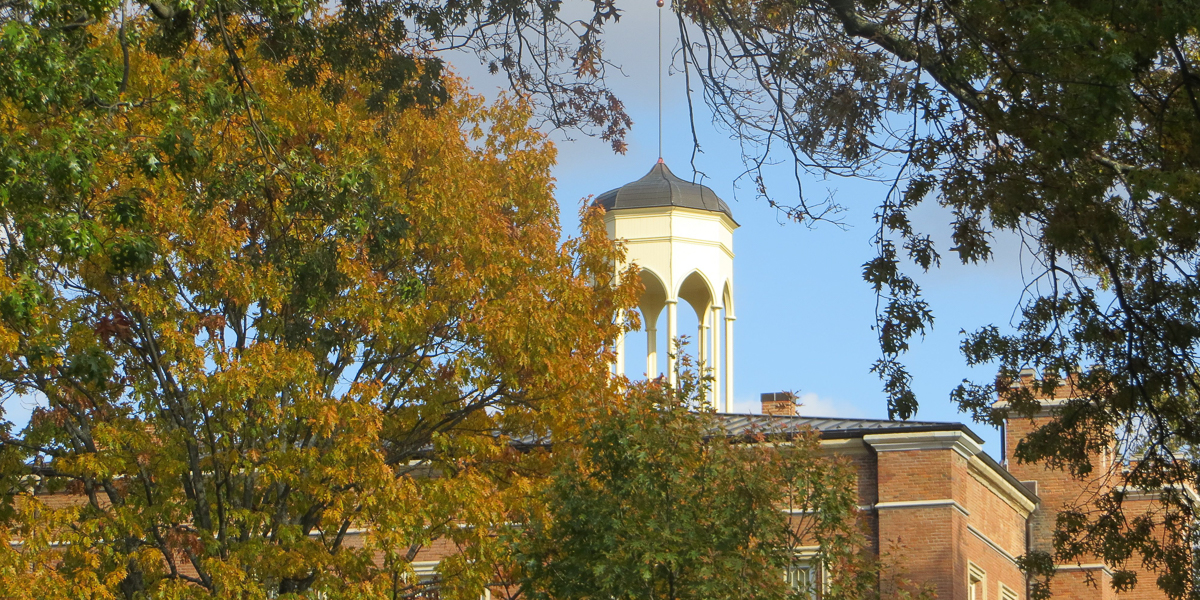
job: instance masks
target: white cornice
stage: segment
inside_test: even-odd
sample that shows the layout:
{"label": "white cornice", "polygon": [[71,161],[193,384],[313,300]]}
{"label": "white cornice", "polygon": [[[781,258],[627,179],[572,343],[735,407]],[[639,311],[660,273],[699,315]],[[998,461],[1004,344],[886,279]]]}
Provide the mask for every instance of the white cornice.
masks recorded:
{"label": "white cornice", "polygon": [[985,535],[973,526],[968,524],[966,529],[1007,560],[1016,566],[1020,567],[1019,563],[1014,556]]}
{"label": "white cornice", "polygon": [[1193,489],[1176,485],[1166,486],[1160,491],[1153,491],[1125,485],[1115,487],[1115,491],[1123,492],[1125,500],[1132,501],[1146,500],[1153,501],[1161,501],[1164,493],[1170,490],[1174,490],[1183,493],[1193,505],[1200,504],[1200,495]]}
{"label": "white cornice", "polygon": [[653,207],[625,208],[612,211],[607,211],[603,217],[606,222],[610,221],[649,218],[664,216],[686,216],[686,217],[719,222],[731,232],[739,226],[736,222],[723,212],[675,206],[675,207]]}
{"label": "white cornice", "polygon": [[843,439],[823,439],[820,441],[823,453],[835,455],[854,456],[863,455],[867,454],[867,446],[861,438],[847,438]]}
{"label": "white cornice", "polygon": [[969,458],[968,469],[973,478],[996,495],[1003,501],[1019,513],[1023,518],[1027,518],[1038,506],[1019,490],[1015,489],[1014,485],[998,473],[988,464],[977,456]]}
{"label": "white cornice", "polygon": [[935,431],[931,432],[917,432],[874,434],[863,436],[863,440],[879,452],[951,449],[968,460],[983,450],[981,445],[965,433],[961,431]]}
{"label": "white cornice", "polygon": [[[1014,420],[1026,418],[1043,418],[1056,416],[1061,408],[1076,399],[1072,398],[1054,398],[1050,399],[1037,399],[1036,401],[1040,407],[1037,412],[1030,417],[1017,413],[1010,414],[1007,420]],[[1001,409],[1009,407],[1010,403],[1002,400],[992,403],[993,408]]]}
{"label": "white cornice", "polygon": [[877,510],[900,509],[911,509],[932,508],[951,507],[957,510],[964,516],[969,516],[970,513],[960,504],[955,499],[935,499],[933,500],[903,501],[877,502],[873,507]]}
{"label": "white cornice", "polygon": [[683,242],[696,245],[718,247],[731,259],[735,258],[733,251],[723,242],[688,237],[676,236],[659,236],[655,237],[643,237],[635,239],[619,238],[624,244],[631,245],[671,242]]}
{"label": "white cornice", "polygon": [[1099,570],[1109,576],[1113,575],[1112,570],[1106,565],[1097,563],[1095,564],[1083,564],[1061,565],[1055,565],[1055,571],[1088,571]]}

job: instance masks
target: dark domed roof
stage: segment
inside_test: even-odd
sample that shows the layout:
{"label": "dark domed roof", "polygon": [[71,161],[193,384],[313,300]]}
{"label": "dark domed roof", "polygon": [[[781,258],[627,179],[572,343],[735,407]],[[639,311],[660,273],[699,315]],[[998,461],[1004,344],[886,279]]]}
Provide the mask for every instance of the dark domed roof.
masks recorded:
{"label": "dark domed roof", "polygon": [[646,175],[640,179],[604,193],[597,197],[596,201],[606,210],[675,206],[723,213],[733,219],[729,206],[723,201],[708,187],[683,180],[674,175],[661,160]]}

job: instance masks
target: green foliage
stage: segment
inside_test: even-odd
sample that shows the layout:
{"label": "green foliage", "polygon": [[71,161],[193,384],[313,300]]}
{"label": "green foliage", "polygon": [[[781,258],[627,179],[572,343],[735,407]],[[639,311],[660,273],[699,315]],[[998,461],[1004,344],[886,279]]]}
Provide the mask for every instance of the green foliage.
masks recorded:
{"label": "green foliage", "polygon": [[[477,598],[503,555],[490,527],[504,521],[540,471],[542,457],[512,451],[513,438],[571,435],[574,423],[560,406],[606,395],[616,312],[633,304],[633,284],[617,284],[611,265],[619,258],[595,211],[583,214],[584,235],[563,245],[549,172],[554,150],[528,125],[529,107],[506,99],[487,107],[452,78],[438,73],[438,101],[414,93],[409,103],[390,84],[417,91],[434,72],[416,66],[381,84],[370,66],[315,69],[316,84],[295,83],[284,64],[266,58],[252,22],[220,16],[221,4],[187,7],[208,37],[188,40],[165,58],[153,33],[166,25],[145,14],[107,21],[112,5],[7,4],[0,39],[0,190],[0,402],[42,402],[25,429],[0,420],[0,589],[13,598],[384,597],[424,593],[411,564],[435,539],[458,545],[460,554],[447,560],[439,594],[446,598]],[[323,88],[345,82],[339,103],[328,103]],[[226,33],[241,41],[236,56],[221,40]],[[333,25],[323,17],[308,24],[317,30]]]}
{"label": "green foliage", "polygon": [[1049,582],[1055,572],[1055,562],[1052,555],[1043,551],[1031,551],[1018,558],[1018,563],[1021,569],[1026,573],[1030,580],[1029,593],[1031,600],[1047,600],[1052,597],[1053,592]]}
{"label": "green foliage", "polygon": [[[420,390],[419,397],[451,401],[446,380],[509,391],[543,358],[488,352],[506,375],[481,381],[444,357],[462,340],[445,332],[478,331],[487,323],[453,310],[494,304],[436,292],[449,286],[504,289],[503,268],[453,280],[436,277],[436,257],[463,251],[452,243],[477,233],[469,228],[429,226],[430,216],[387,199],[392,188],[419,196],[443,179],[388,178],[389,172],[410,173],[444,148],[353,147],[343,139],[402,139],[411,123],[393,115],[462,110],[436,48],[464,44],[536,103],[552,124],[595,132],[621,150],[629,120],[620,101],[604,87],[603,28],[621,14],[612,0],[593,1],[583,22],[561,19],[559,2],[496,0],[453,2],[343,2],[332,8],[307,0],[118,3],[110,0],[16,0],[0,4],[0,204],[5,272],[0,291],[1,347],[12,360],[6,389],[11,394],[48,389],[69,371],[88,392],[119,398],[112,413],[93,399],[60,398],[67,405],[116,419],[141,406],[115,390],[136,390],[159,405],[176,397],[129,378],[120,361],[94,361],[96,347],[139,344],[147,323],[112,298],[139,298],[148,314],[196,344],[238,348],[264,334],[289,351],[308,351],[326,385],[343,374],[343,359],[370,347],[357,334],[403,318],[385,309],[357,313],[346,306],[376,293],[398,307],[434,304],[441,321],[430,354],[403,355],[403,348],[425,347],[420,327],[396,333],[384,356],[422,356],[427,380],[407,380],[390,359],[371,366]],[[1136,438],[1147,456],[1129,474],[1132,486],[1171,490],[1200,480],[1200,462],[1173,452],[1200,444],[1200,279],[1200,155],[1200,7],[1192,0],[1111,4],[1073,1],[783,2],[776,0],[686,0],[677,3],[684,57],[720,120],[748,144],[753,176],[768,160],[762,149],[786,146],[799,169],[870,177],[899,166],[892,192],[877,202],[877,255],[862,272],[881,298],[876,324],[882,355],[876,365],[894,417],[910,417],[919,407],[901,356],[932,323],[934,314],[902,262],[927,270],[940,264],[940,252],[908,215],[931,198],[951,211],[952,250],[965,263],[991,259],[994,231],[1021,235],[1037,269],[1013,334],[985,325],[962,342],[969,364],[999,364],[1001,382],[966,383],[953,393],[960,406],[991,423],[1038,407],[1028,391],[1005,392],[1019,368],[1032,366],[1055,378],[1082,365],[1089,368],[1056,423],[1029,437],[1016,454],[1085,475],[1098,451]],[[1175,596],[1198,596],[1190,556],[1199,509],[1187,495],[1166,495],[1165,537],[1126,524],[1119,494],[1104,505],[1106,513],[1071,530],[1082,544],[1062,540],[1060,560],[1091,551],[1120,568],[1136,550]],[[196,308],[186,317],[147,299],[172,285]],[[809,203],[804,196],[786,213],[804,223],[829,217],[838,207]],[[518,229],[549,218],[545,210],[497,212],[496,222]],[[507,184],[486,190],[516,198],[535,192],[517,180],[545,178],[514,167]],[[346,265],[348,247],[357,249],[379,278],[366,283]],[[461,117],[456,126],[514,132],[512,121]],[[603,252],[585,242],[587,271],[603,273]],[[486,338],[511,353],[527,334],[508,333]],[[591,302],[556,284],[527,297],[568,295],[584,306]],[[536,331],[553,327],[542,318],[507,305]],[[495,151],[506,157],[517,146],[497,135]],[[607,313],[616,306],[596,299],[591,314]],[[485,244],[463,257],[481,266]],[[448,216],[455,223],[474,223],[468,211]],[[184,355],[175,346],[160,349],[172,361]],[[248,265],[241,273],[226,268],[234,258]],[[992,406],[999,389],[1008,404]],[[296,99],[292,115],[277,112]]]}
{"label": "green foliage", "polygon": [[[1200,278],[1200,21],[1200,4],[1192,0],[1108,2],[983,0],[784,2],[773,0],[682,0],[677,3],[685,58],[703,84],[704,97],[720,119],[745,143],[753,177],[770,161],[765,149],[787,147],[799,170],[890,180],[890,191],[876,202],[878,256],[864,266],[863,276],[880,297],[876,326],[882,355],[876,365],[893,417],[908,418],[918,407],[902,357],[912,339],[933,325],[933,314],[902,262],[923,270],[937,266],[940,257],[927,232],[914,229],[909,216],[922,202],[936,201],[950,213],[951,249],[964,264],[988,261],[996,233],[1020,237],[1031,268],[1013,332],[983,324],[961,344],[968,364],[997,366],[1000,381],[966,382],[952,394],[959,406],[992,424],[1039,409],[1029,390],[1009,392],[1008,383],[1027,366],[1046,373],[1048,391],[1066,374],[1084,366],[1087,374],[1071,381],[1076,399],[1062,407],[1058,420],[1023,441],[1015,452],[1021,460],[1044,462],[1078,475],[1095,474],[1103,450],[1131,447],[1129,436],[1148,444],[1155,460],[1138,462],[1125,483],[1145,490],[1176,489],[1200,481],[1200,462],[1171,452],[1200,443]],[[1191,549],[1200,508],[1189,496],[1167,494],[1156,538],[1126,520],[1119,495],[1058,544],[1060,562],[1098,555],[1121,571],[1138,555],[1174,597],[1198,597]],[[802,196],[798,205],[781,208],[799,222],[825,219],[840,206],[810,203]]]}
{"label": "green foliage", "polygon": [[531,598],[568,600],[590,598],[679,600],[709,598],[766,600],[809,597],[804,589],[789,589],[782,574],[801,560],[800,547],[820,549],[804,557],[815,573],[823,572],[824,598],[860,598],[874,591],[877,584],[858,529],[853,471],[845,464],[822,455],[815,432],[802,432],[786,441],[758,436],[728,438],[717,415],[701,410],[698,380],[684,371],[677,391],[655,382],[635,383],[622,398],[585,414],[578,444],[555,444],[556,465],[546,489],[532,500],[531,510],[514,533],[519,580]]}
{"label": "green foliage", "polygon": [[[252,0],[243,2],[178,0],[50,0],[13,0],[0,5],[0,52],[7,60],[0,67],[0,85],[28,110],[51,109],[69,111],[91,108],[113,109],[127,105],[132,53],[142,49],[162,60],[188,60],[206,43],[219,49],[229,70],[243,92],[259,86],[242,67],[251,57],[269,60],[285,70],[288,84],[317,92],[334,104],[363,87],[356,80],[368,81],[370,92],[365,104],[374,113],[389,108],[436,107],[449,98],[444,60],[433,53],[449,48],[472,50],[494,70],[505,70],[523,95],[538,102],[545,117],[557,125],[596,132],[623,152],[625,133],[632,124],[619,100],[602,84],[603,61],[599,58],[601,25],[618,17],[610,2],[598,2],[592,30],[573,36],[560,35],[559,2],[516,0],[468,0],[464,2],[403,2],[355,0],[331,4],[307,0]],[[96,50],[106,43],[122,47],[120,57]],[[574,69],[558,69],[554,63],[567,56],[575,59]],[[61,140],[69,145],[73,135],[89,136],[82,127]],[[84,163],[67,159],[62,166],[69,169]],[[531,45],[530,36],[542,38]]]}

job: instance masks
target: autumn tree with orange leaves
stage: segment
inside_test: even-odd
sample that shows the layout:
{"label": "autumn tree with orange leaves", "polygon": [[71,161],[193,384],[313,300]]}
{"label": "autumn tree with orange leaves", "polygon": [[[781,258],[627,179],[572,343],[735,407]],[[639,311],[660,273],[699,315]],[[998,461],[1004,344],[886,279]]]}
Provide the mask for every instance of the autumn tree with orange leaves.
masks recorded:
{"label": "autumn tree with orange leaves", "polygon": [[[147,3],[0,0],[0,286],[0,408],[32,400],[40,405],[27,425],[0,418],[0,594],[7,598],[362,598],[476,600],[488,589],[512,600],[566,597],[537,574],[573,565],[586,577],[594,551],[613,539],[640,541],[611,556],[607,590],[637,578],[647,548],[680,557],[719,554],[722,569],[708,576],[702,559],[653,568],[692,580],[695,593],[761,600],[805,597],[812,587],[784,587],[781,570],[793,565],[798,540],[823,544],[816,566],[838,570],[823,585],[831,598],[854,597],[874,583],[855,519],[852,473],[821,457],[815,433],[789,441],[795,452],[714,441],[712,415],[695,413],[702,383],[685,371],[676,390],[610,378],[611,346],[622,328],[634,326],[637,278],[619,276],[620,249],[607,239],[597,207],[584,208],[580,237],[562,243],[550,173],[554,149],[530,126],[531,104],[503,98],[487,106],[415,43],[404,22],[436,30],[440,8],[343,2],[334,10],[301,0]],[[596,497],[638,507],[631,515],[704,515],[664,546],[645,538],[641,517],[607,522],[603,534],[564,543],[558,534],[606,505]],[[664,450],[666,460],[638,463],[617,486],[577,495],[570,477],[607,445]],[[619,148],[623,129],[619,102],[600,107],[585,86],[571,91],[569,126],[597,125]],[[665,503],[659,490],[693,482],[717,484],[729,493],[718,498],[694,489]],[[803,535],[779,508],[813,507],[817,526]]]}
{"label": "autumn tree with orange leaves", "polygon": [[[255,43],[239,46],[235,63],[217,41],[191,41],[177,60],[146,49],[162,36],[151,16],[62,30],[7,28],[3,42],[17,59],[0,68],[0,229],[0,392],[5,403],[33,399],[43,403],[24,430],[4,420],[1,435],[0,587],[6,597],[281,597],[299,593],[338,597],[409,597],[421,591],[412,559],[434,540],[448,540],[458,549],[440,568],[451,573],[437,592],[444,598],[477,598],[502,553],[487,526],[504,521],[511,497],[525,495],[546,453],[517,451],[513,440],[544,439],[574,425],[568,407],[610,394],[605,347],[617,335],[616,311],[633,303],[634,289],[615,280],[615,252],[596,214],[585,210],[581,237],[562,243],[550,173],[554,149],[528,125],[528,108],[508,99],[487,105],[451,77],[424,81],[420,64],[390,88],[352,69],[317,69],[301,84]],[[47,493],[73,501],[47,504]]]}

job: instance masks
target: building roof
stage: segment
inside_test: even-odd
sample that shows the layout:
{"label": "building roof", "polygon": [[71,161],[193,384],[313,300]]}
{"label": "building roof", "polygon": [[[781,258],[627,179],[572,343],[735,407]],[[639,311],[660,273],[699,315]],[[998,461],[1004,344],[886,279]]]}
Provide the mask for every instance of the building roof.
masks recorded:
{"label": "building roof", "polygon": [[673,174],[660,158],[659,161],[644,177],[599,195],[595,201],[606,210],[614,210],[656,207],[681,207],[723,213],[732,220],[733,216],[729,206],[723,201],[708,187],[681,179]]}
{"label": "building roof", "polygon": [[[933,432],[942,431],[959,431],[982,445],[984,440],[964,424],[955,422],[936,422],[838,418],[777,415],[717,413],[718,418],[727,435],[732,437],[754,435],[791,435],[810,427],[818,432],[822,439],[852,439],[874,434]],[[976,455],[991,469],[998,474],[1031,502],[1038,502],[1038,496],[984,451]]]}
{"label": "building roof", "polygon": [[[965,424],[954,422],[899,421],[892,420],[776,415],[724,413],[713,413],[725,435],[732,437],[751,435],[788,435],[812,429],[818,431],[823,439],[840,439],[860,437],[873,434],[930,432],[939,431],[960,431],[979,444],[985,441]],[[517,439],[515,443],[523,445],[550,445],[550,438],[530,436]]]}
{"label": "building roof", "polygon": [[750,414],[718,414],[728,435],[762,434],[766,435],[795,433],[809,426],[820,432],[823,438],[828,439],[860,437],[867,434],[939,431],[961,431],[979,443],[985,441],[962,423],[949,422],[900,421],[888,420],[772,415]]}
{"label": "building roof", "polygon": [[[811,429],[817,431],[823,440],[847,439],[861,438],[867,435],[936,432],[960,432],[981,445],[985,441],[962,422],[904,421],[803,416],[799,415],[780,415],[713,413],[725,436],[732,438],[756,436],[776,436],[787,437]],[[1003,466],[984,451],[973,454],[1031,502],[1038,503],[1039,499],[1035,492],[1028,488]],[[536,437],[530,436],[514,440],[513,444],[519,447],[547,447],[552,444],[548,436]]]}

